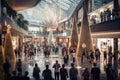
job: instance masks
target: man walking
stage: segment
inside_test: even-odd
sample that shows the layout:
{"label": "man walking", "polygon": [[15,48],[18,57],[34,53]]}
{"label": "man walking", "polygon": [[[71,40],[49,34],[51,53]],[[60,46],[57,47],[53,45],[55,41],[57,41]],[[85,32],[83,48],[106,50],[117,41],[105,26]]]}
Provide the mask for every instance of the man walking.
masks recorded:
{"label": "man walking", "polygon": [[91,80],[100,80],[100,69],[97,67],[95,66],[97,66],[95,62],[93,65],[94,66],[91,70]]}
{"label": "man walking", "polygon": [[71,67],[69,71],[70,80],[77,80],[78,71],[76,67],[75,69],[73,62],[71,65]]}
{"label": "man walking", "polygon": [[56,62],[53,66],[55,73],[54,72],[55,76],[55,80],[59,80],[59,71],[61,66],[60,65],[56,59]]}
{"label": "man walking", "polygon": [[65,69],[65,65],[63,64],[61,69],[60,70],[60,74],[61,80],[67,80],[68,74],[67,69]]}

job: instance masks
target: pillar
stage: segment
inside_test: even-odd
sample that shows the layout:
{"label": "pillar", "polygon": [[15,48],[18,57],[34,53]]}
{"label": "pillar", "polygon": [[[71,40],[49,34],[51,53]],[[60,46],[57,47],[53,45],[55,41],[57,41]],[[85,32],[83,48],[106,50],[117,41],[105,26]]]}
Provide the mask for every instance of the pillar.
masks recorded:
{"label": "pillar", "polygon": [[76,22],[76,18],[74,16],[73,23],[71,36],[71,40],[70,45],[71,43],[70,47],[72,47],[77,48],[78,42],[78,31]]}
{"label": "pillar", "polygon": [[22,47],[23,43],[23,39],[24,37],[23,36],[19,36],[19,48]]}
{"label": "pillar", "polygon": [[119,10],[119,4],[118,0],[113,0],[114,4],[114,8],[116,12],[117,11]]}
{"label": "pillar", "polygon": [[114,10],[116,14],[115,19],[119,18],[120,17],[119,14],[119,4],[118,0],[113,0]]}
{"label": "pillar", "polygon": [[94,0],[89,0],[89,10],[91,13],[94,9]]}
{"label": "pillar", "polygon": [[14,50],[13,49],[12,40],[11,36],[12,38],[10,30],[8,27],[7,32],[5,37],[5,41],[4,52],[5,58],[9,58],[8,59],[11,64],[11,68],[12,66],[11,70],[15,70],[16,58]]}
{"label": "pillar", "polygon": [[63,27],[64,31],[66,26],[65,25],[66,22],[64,22],[63,25]]}
{"label": "pillar", "polygon": [[93,0],[89,0],[88,3],[88,12],[92,12],[92,3],[91,5],[92,1]]}
{"label": "pillar", "polygon": [[93,47],[91,35],[91,32],[88,20],[88,0],[86,0],[83,4],[83,17],[80,30],[79,41],[77,51],[77,56],[81,56],[82,52],[84,51],[88,51],[92,50],[93,51],[94,50]]}
{"label": "pillar", "polygon": [[114,63],[115,75],[115,80],[117,80],[118,76],[118,38],[114,38]]}
{"label": "pillar", "polygon": [[50,46],[53,42],[53,31],[51,30],[49,32],[48,39],[48,43]]}

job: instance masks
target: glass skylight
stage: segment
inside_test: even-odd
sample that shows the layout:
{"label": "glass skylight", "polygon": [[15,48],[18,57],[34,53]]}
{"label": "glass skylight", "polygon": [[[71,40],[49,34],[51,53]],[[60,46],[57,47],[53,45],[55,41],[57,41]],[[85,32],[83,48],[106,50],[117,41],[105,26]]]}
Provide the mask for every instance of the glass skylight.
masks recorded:
{"label": "glass skylight", "polygon": [[75,8],[79,3],[81,0],[41,0],[41,2],[36,6],[32,8],[26,10],[20,11],[18,12],[21,14],[23,14],[24,18],[29,21],[30,24],[30,22],[35,23],[31,21],[35,21],[39,22],[38,26],[39,25],[45,22],[47,17],[48,19],[49,17],[49,21],[51,17],[51,21],[53,18],[54,22],[55,20],[59,21],[65,19],[71,15]]}

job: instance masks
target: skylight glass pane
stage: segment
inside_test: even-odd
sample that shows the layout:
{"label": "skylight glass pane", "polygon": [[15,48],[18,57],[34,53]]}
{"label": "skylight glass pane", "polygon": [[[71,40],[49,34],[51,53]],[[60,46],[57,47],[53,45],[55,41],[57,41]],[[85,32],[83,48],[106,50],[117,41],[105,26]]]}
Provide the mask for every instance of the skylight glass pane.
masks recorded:
{"label": "skylight glass pane", "polygon": [[66,3],[59,0],[60,1],[58,1],[60,5],[63,5],[69,8],[71,6],[67,4]]}
{"label": "skylight glass pane", "polygon": [[52,0],[44,0],[50,3],[52,3]]}
{"label": "skylight glass pane", "polygon": [[[18,12],[22,14],[23,14],[24,18],[27,20],[32,22],[33,21],[37,21],[44,22],[47,14],[47,16],[50,15],[50,16],[55,14],[56,18],[57,17],[61,16],[61,20],[65,19],[71,15],[77,5],[82,0],[41,0],[41,2],[35,7],[25,10]],[[50,13],[51,11],[51,15]],[[47,12],[48,11],[50,12]]]}

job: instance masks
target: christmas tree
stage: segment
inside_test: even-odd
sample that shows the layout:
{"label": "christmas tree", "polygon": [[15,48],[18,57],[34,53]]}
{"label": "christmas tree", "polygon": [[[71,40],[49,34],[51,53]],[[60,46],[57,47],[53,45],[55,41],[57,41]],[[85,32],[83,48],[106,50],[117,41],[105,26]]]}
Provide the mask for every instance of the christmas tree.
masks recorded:
{"label": "christmas tree", "polygon": [[10,28],[8,28],[7,31],[5,38],[5,45],[4,50],[5,54],[5,58],[8,58],[9,61],[12,66],[12,70],[14,70],[16,61],[16,58],[15,53],[13,49],[12,40],[10,30]]}

